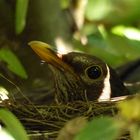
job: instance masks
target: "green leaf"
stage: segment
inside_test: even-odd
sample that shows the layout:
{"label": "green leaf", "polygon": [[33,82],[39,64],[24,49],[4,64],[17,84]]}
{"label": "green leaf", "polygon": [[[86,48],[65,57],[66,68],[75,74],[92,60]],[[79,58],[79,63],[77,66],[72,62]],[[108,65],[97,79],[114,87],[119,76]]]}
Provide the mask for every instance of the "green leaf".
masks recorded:
{"label": "green leaf", "polygon": [[0,139],[3,140],[15,140],[15,139],[5,128],[1,128],[0,133]]}
{"label": "green leaf", "polygon": [[140,104],[140,96],[136,96],[136,97],[131,99],[122,101],[118,103],[118,107],[120,111],[120,115],[124,117],[122,118],[125,118],[125,120],[131,121],[135,120],[140,121],[140,108],[139,110]]}
{"label": "green leaf", "polygon": [[15,19],[16,17],[15,22],[15,29],[17,34],[20,34],[23,30],[25,26],[26,22],[26,17],[28,6],[28,1],[30,0],[17,0],[16,4],[16,8]]}
{"label": "green leaf", "polygon": [[90,122],[89,123],[75,138],[74,140],[113,140],[117,138],[120,133],[122,124],[120,121],[120,123],[112,118],[108,117],[103,117],[101,118],[96,118],[94,119]]}
{"label": "green leaf", "polygon": [[113,27],[111,31],[113,31],[111,32],[117,35],[124,36],[129,39],[132,40],[136,40],[140,41],[140,30],[136,28],[132,27],[126,27],[122,25],[117,26]]}
{"label": "green leaf", "polygon": [[140,126],[137,124],[133,124],[130,128],[130,135],[132,139],[133,140],[139,140],[140,138]]}
{"label": "green leaf", "polygon": [[68,7],[70,4],[70,0],[61,0],[60,3],[62,8],[64,9],[68,8]]}
{"label": "green leaf", "polygon": [[22,65],[15,54],[9,49],[7,48],[1,48],[0,51],[0,60],[1,60],[7,63],[9,65],[7,66],[9,70],[10,70],[22,78],[26,79],[28,77],[26,72]]}
{"label": "green leaf", "polygon": [[108,0],[89,0],[87,6],[85,14],[86,18],[90,20],[100,20],[107,16],[111,10],[111,6],[110,3],[112,3]]}
{"label": "green leaf", "polygon": [[86,10],[85,15],[88,20],[94,20],[94,21],[94,23],[96,23],[95,21],[99,21],[101,22],[97,22],[98,25],[100,23],[105,23],[107,25],[113,25],[125,23],[126,24],[137,22],[138,19],[140,15],[140,7],[139,9],[140,1],[138,0],[119,0],[115,1],[111,0],[88,0],[88,2]]}
{"label": "green leaf", "polygon": [[6,126],[6,130],[17,140],[29,140],[27,136],[26,132],[21,124],[18,120],[12,113],[5,109],[0,109],[0,119],[4,124]]}
{"label": "green leaf", "polygon": [[92,35],[88,36],[88,44],[86,50],[89,53],[98,57],[102,59],[111,66],[114,67],[114,68],[129,62],[130,61],[134,60],[139,58],[140,54],[140,41],[134,40],[130,40],[124,37],[119,36],[108,33],[107,38],[108,39],[103,39],[99,36]]}

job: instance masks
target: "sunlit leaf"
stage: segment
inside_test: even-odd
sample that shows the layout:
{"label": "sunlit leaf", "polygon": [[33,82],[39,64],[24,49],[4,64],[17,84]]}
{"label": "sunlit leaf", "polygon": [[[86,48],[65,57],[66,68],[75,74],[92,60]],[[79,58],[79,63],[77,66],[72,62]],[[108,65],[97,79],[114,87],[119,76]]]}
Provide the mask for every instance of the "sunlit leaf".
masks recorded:
{"label": "sunlit leaf", "polygon": [[133,140],[139,140],[140,138],[140,126],[137,124],[135,124],[131,126],[130,131],[130,136],[132,139]]}
{"label": "sunlit leaf", "polygon": [[107,16],[111,9],[109,8],[111,8],[110,5],[110,1],[106,0],[89,0],[87,5],[86,12],[87,13],[85,13],[87,18],[90,20],[100,20]]}
{"label": "sunlit leaf", "polygon": [[112,33],[122,36],[124,36],[129,39],[133,40],[137,40],[140,41],[140,30],[136,28],[132,27],[126,27],[122,25],[118,26],[117,26],[113,28],[112,29]]}
{"label": "sunlit leaf", "polygon": [[15,139],[6,129],[2,128],[0,130],[0,140],[15,140]]}
{"label": "sunlit leaf", "polygon": [[85,15],[88,20],[101,21],[96,23],[104,23],[108,25],[120,24],[125,23],[133,23],[137,21],[138,21],[140,15],[140,11],[139,7],[140,1],[138,0],[119,0],[115,1],[109,0],[88,0],[87,8],[86,9],[86,13]]}
{"label": "sunlit leaf", "polygon": [[122,101],[119,103],[118,102],[118,107],[120,111],[120,114],[127,120],[138,120],[136,121],[140,120],[140,96],[134,98],[133,99]]}
{"label": "sunlit leaf", "polygon": [[118,136],[121,130],[121,125],[123,124],[116,122],[117,121],[112,118],[108,117],[103,117],[101,118],[96,118],[94,119],[90,122],[89,123],[75,138],[74,140],[115,140]]}
{"label": "sunlit leaf", "polygon": [[15,22],[15,29],[17,34],[20,34],[23,30],[25,26],[26,22],[26,17],[28,6],[28,4],[29,0],[17,0],[16,3],[16,8],[15,19],[16,17]]}
{"label": "sunlit leaf", "polygon": [[9,99],[8,95],[9,93],[4,87],[0,86],[0,103],[5,100]]}
{"label": "sunlit leaf", "polygon": [[29,140],[25,131],[23,127],[16,117],[10,112],[8,110],[4,109],[0,109],[0,119],[4,124],[6,126],[6,130],[17,140]]}
{"label": "sunlit leaf", "polygon": [[65,9],[66,7],[67,9],[70,3],[70,0],[61,0],[60,3],[61,3],[61,7]]}
{"label": "sunlit leaf", "polygon": [[26,79],[27,78],[27,74],[25,70],[20,62],[16,56],[10,49],[6,48],[1,48],[0,51],[0,60],[1,60],[7,63],[8,65],[7,66],[9,70],[10,70],[19,76]]}

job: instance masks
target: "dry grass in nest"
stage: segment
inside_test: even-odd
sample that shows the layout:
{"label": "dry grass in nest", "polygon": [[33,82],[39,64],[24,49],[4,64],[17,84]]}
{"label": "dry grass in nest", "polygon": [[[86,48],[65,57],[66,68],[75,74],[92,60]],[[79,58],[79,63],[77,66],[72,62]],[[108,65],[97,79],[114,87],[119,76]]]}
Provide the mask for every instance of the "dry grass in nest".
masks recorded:
{"label": "dry grass in nest", "polygon": [[75,102],[64,104],[59,104],[43,105],[23,104],[16,102],[11,103],[11,105],[7,107],[15,114],[25,127],[28,133],[31,134],[40,132],[44,133],[49,137],[53,138],[57,136],[59,130],[63,127],[66,122],[76,117],[83,116],[89,119],[93,118],[96,116],[107,115],[114,116],[116,113],[115,103],[113,102],[107,102],[101,103],[93,101],[86,101],[88,102],[82,101],[73,101]]}

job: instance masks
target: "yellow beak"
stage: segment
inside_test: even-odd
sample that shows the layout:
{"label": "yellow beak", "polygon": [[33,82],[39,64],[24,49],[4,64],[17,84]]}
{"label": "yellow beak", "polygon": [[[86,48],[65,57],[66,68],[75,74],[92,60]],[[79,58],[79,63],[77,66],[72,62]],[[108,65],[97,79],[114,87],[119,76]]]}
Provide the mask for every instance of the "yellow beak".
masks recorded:
{"label": "yellow beak", "polygon": [[65,71],[65,70],[70,72],[74,74],[74,72],[72,68],[68,65],[62,61],[62,59],[58,57],[56,53],[51,49],[51,46],[43,42],[39,41],[32,41],[27,44],[35,51],[35,52],[40,58],[49,64],[50,64],[56,67],[61,70]]}

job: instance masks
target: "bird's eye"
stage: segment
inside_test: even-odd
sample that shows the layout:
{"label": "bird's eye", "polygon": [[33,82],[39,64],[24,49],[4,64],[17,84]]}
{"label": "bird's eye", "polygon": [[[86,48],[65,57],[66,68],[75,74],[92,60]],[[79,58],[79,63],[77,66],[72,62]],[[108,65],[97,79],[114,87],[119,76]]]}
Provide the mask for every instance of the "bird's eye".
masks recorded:
{"label": "bird's eye", "polygon": [[99,78],[100,78],[101,74],[102,76],[102,71],[100,66],[94,65],[95,66],[91,66],[86,69],[86,73],[89,78],[91,79],[95,79],[95,80]]}

